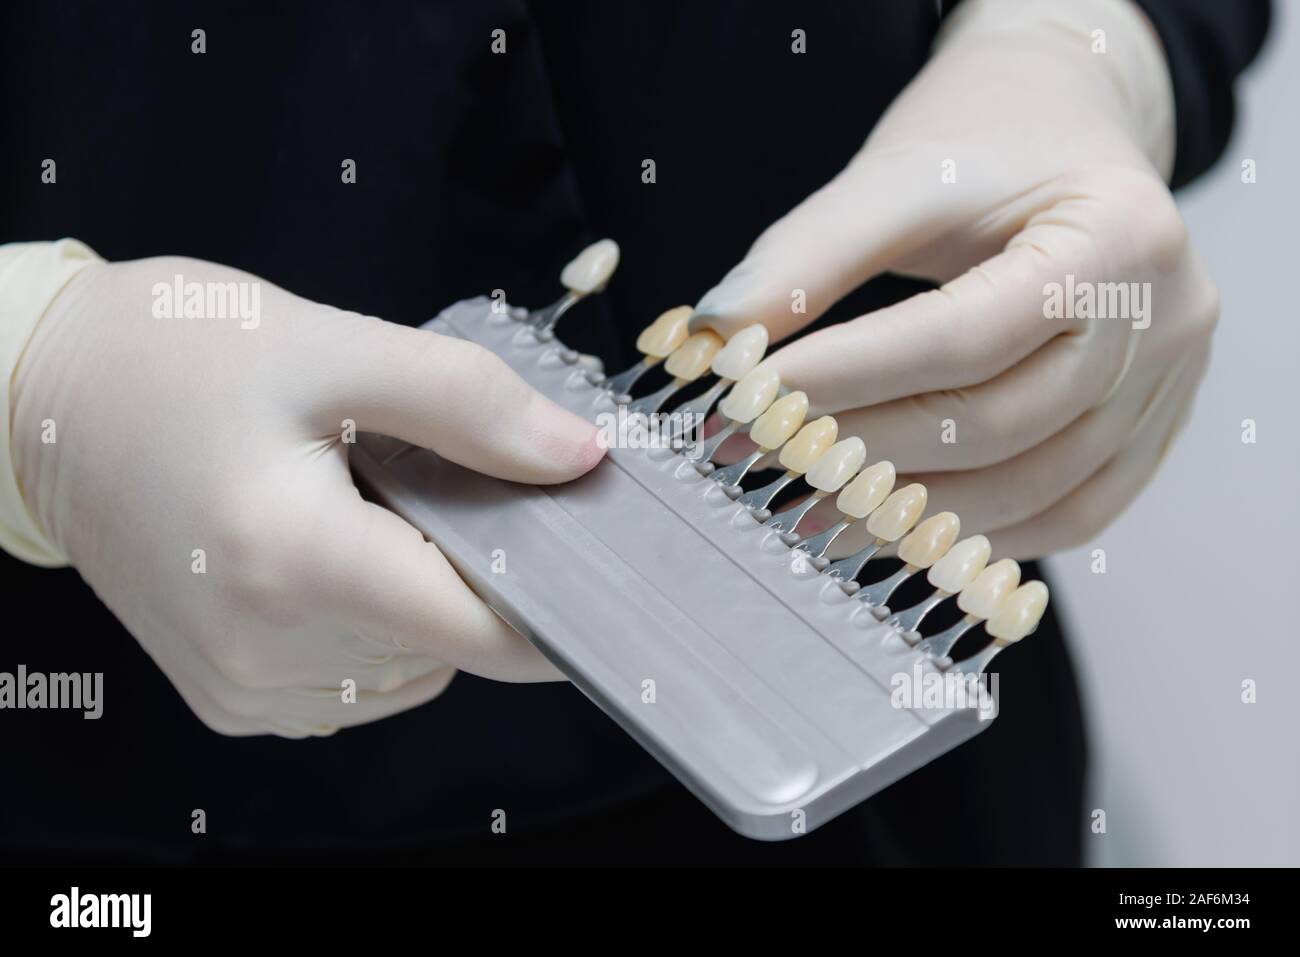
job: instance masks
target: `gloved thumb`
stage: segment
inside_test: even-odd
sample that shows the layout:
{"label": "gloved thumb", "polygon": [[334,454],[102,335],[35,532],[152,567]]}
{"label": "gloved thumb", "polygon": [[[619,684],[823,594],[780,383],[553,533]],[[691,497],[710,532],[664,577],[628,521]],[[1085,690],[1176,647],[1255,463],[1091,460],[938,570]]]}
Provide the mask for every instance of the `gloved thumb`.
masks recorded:
{"label": "gloved thumb", "polygon": [[565,410],[531,387],[498,357],[477,344],[364,316],[345,314],[329,336],[325,371],[315,377],[325,394],[316,403],[322,427],[333,432],[345,418],[353,420],[359,430],[388,435],[435,451],[444,457],[479,472],[514,481],[541,484],[569,481],[593,468],[603,455],[594,425]]}

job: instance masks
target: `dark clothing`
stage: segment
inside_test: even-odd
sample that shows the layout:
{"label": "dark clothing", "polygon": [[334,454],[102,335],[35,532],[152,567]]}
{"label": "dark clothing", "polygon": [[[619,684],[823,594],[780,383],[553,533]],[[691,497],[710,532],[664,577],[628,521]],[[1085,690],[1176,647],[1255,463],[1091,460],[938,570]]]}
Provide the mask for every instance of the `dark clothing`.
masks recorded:
{"label": "dark clothing", "polygon": [[[610,234],[624,247],[617,280],[562,336],[615,367],[627,362],[636,332],[664,307],[693,301],[738,260],[757,233],[841,169],[886,106],[925,62],[943,3],[595,2],[490,2],[5,5],[1,33],[0,242],[77,236],[110,260],[181,253],[244,268],[311,299],[413,325],[452,301],[502,287],[512,302],[541,306],[555,297],[559,267],[589,240]],[[424,859],[620,860],[630,862],[1078,863],[1083,827],[1084,733],[1073,673],[1053,616],[1031,641],[1000,659],[1002,714],[989,731],[812,835],[789,845],[763,845],[735,837],[571,686],[504,686],[461,674],[436,702],[391,719],[308,742],[222,738],[201,726],[155,666],[72,571],[46,572],[0,556],[12,605],[39,608],[40,630],[12,629],[0,649],[0,670],[104,671],[105,710],[98,722],[56,712],[1,713],[0,853],[157,860],[350,853]],[[1231,123],[1231,81],[1260,45],[1268,4],[1142,0],[1168,47],[1180,104],[1178,175],[1185,180],[1214,161]],[[921,288],[889,278],[868,285],[831,313],[832,321]],[[508,809],[512,850],[481,846],[494,808]],[[41,161],[57,159],[58,185],[40,184]],[[190,834],[192,809],[207,811],[208,834]],[[808,53],[791,55],[791,29],[806,30]],[[492,30],[506,31],[507,55],[489,52]],[[357,184],[340,184],[343,160],[357,161]],[[206,30],[207,53],[190,53],[194,28]],[[654,158],[658,182],[644,186],[641,162]]]}

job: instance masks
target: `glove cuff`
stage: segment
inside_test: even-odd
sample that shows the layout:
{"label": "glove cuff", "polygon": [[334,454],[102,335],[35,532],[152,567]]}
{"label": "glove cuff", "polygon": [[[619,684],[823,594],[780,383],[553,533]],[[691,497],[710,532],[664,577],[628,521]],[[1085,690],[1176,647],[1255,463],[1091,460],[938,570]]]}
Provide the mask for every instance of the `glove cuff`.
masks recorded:
{"label": "glove cuff", "polygon": [[0,380],[3,384],[0,394],[0,548],[28,563],[48,567],[68,565],[68,559],[40,526],[28,507],[14,466],[11,445],[12,410],[11,401],[13,375],[35,329],[51,303],[72,278],[85,266],[101,259],[90,247],[72,238],[53,242],[13,243],[0,245]]}

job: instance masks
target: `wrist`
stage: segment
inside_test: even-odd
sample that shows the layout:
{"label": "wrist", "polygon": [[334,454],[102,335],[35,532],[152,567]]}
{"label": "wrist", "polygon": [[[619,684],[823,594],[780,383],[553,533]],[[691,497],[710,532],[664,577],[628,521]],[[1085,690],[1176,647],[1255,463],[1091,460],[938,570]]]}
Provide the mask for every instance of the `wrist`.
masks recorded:
{"label": "wrist", "polygon": [[[1173,86],[1160,38],[1142,10],[1129,0],[965,0],[945,22],[936,41],[934,56],[958,55],[980,46],[1000,48],[1007,56],[1019,49],[1050,56],[1050,63],[1069,74],[1068,90],[1072,100],[1086,99],[1092,108],[1102,111],[1167,182],[1172,172],[1175,148],[1175,119]],[[1034,82],[1033,70],[1026,82]]]}

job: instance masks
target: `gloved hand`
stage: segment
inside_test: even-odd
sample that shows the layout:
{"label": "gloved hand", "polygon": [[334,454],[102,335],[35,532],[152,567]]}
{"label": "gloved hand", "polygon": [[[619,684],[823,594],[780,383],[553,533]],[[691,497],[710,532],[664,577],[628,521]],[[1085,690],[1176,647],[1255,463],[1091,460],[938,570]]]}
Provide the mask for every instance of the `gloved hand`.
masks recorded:
{"label": "gloved hand", "polygon": [[[55,299],[27,347],[13,379],[14,464],[32,513],[100,597],[158,664],[194,712],[211,728],[229,734],[321,735],[413,707],[440,694],[457,668],[504,681],[537,681],[559,677],[557,670],[474,595],[433,545],[399,517],[359,497],[347,468],[349,425],[419,444],[478,471],[522,482],[551,483],[574,479],[602,457],[594,428],[534,391],[496,357],[475,345],[306,301],[241,271],[190,259],[163,258],[85,267]],[[155,283],[171,285],[178,274],[188,283],[257,284],[259,318],[157,318]],[[342,686],[350,677],[359,689],[355,703],[345,703]],[[55,442],[42,442],[52,421]]]}
{"label": "gloved hand", "polygon": [[[930,279],[942,287],[795,341],[769,358],[788,386],[808,392],[811,415],[836,413],[842,435],[858,434],[867,442],[869,461],[886,458],[929,487],[933,506],[958,512],[966,530],[991,533],[999,553],[1028,558],[1089,540],[1113,519],[1149,479],[1184,417],[1205,365],[1219,305],[1215,288],[1193,248],[1164,182],[1173,154],[1172,92],[1157,37],[1135,6],[1122,0],[1046,3],[1035,0],[967,0],[954,11],[927,66],[897,98],[846,170],[761,235],[744,260],[699,302],[693,327],[710,326],[727,335],[745,324],[762,321],[777,340],[808,324],[854,287],[885,270]],[[1104,283],[1121,283],[1137,296],[1119,318],[1048,318],[1082,313],[1080,299],[1090,288],[1107,306],[1117,291]]]}

